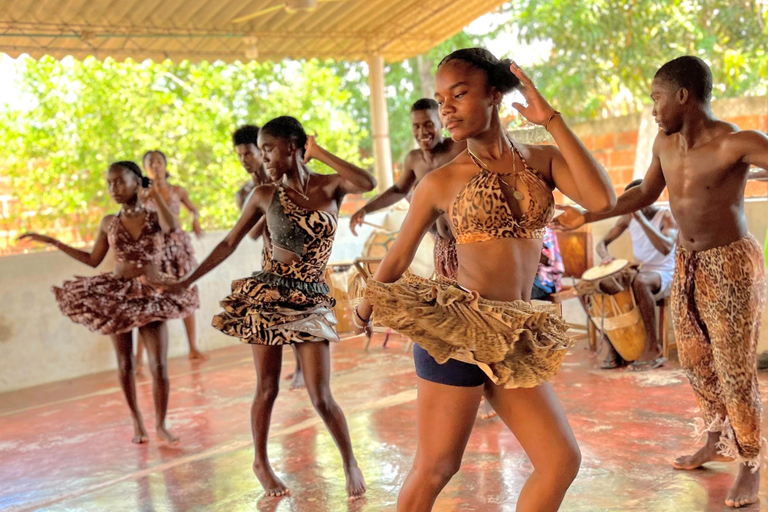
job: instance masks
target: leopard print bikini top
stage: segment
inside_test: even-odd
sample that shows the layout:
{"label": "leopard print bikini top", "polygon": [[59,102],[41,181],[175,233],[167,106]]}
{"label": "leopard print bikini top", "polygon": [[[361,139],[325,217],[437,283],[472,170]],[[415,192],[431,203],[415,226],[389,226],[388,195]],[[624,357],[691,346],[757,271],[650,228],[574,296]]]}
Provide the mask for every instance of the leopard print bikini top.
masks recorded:
{"label": "leopard print bikini top", "polygon": [[160,261],[163,250],[163,239],[157,213],[152,211],[146,211],[139,236],[135,239],[120,220],[120,214],[115,215],[107,229],[108,243],[113,250],[116,262],[127,263],[140,268]]}
{"label": "leopard print bikini top", "polygon": [[[543,238],[546,225],[550,222],[554,214],[554,197],[549,186],[543,177],[527,163],[515,146],[509,141],[513,151],[523,163],[523,170],[516,173],[498,173],[491,171],[470,153],[471,158],[480,170],[461,190],[451,206],[449,213],[457,244],[473,243],[505,238],[515,238],[538,239]],[[521,183],[529,198],[516,198],[522,212],[516,216],[512,211],[507,198],[501,188],[502,183],[518,190]]]}

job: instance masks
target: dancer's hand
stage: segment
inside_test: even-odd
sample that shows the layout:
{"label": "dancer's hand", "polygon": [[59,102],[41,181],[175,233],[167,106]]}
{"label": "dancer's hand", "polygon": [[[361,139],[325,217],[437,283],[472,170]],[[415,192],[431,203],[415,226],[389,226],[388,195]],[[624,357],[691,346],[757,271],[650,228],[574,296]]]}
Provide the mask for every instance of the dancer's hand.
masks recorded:
{"label": "dancer's hand", "polygon": [[307,137],[307,141],[305,145],[305,150],[303,163],[306,164],[314,158],[317,158],[318,154],[320,148],[316,141],[316,135],[311,135]]}
{"label": "dancer's hand", "polygon": [[350,229],[353,235],[357,237],[357,227],[363,224],[366,215],[365,208],[361,208],[356,212],[354,213],[350,219]]}
{"label": "dancer's hand", "polygon": [[33,241],[48,244],[54,244],[57,242],[54,238],[36,233],[32,232],[28,232],[19,236],[17,240],[20,241]]}
{"label": "dancer's hand", "polygon": [[555,205],[555,208],[564,212],[557,217],[553,219],[550,225],[551,228],[566,231],[573,230],[578,228],[585,224],[586,219],[583,213],[577,209],[570,206]]}
{"label": "dancer's hand", "polygon": [[521,84],[520,90],[529,105],[525,106],[517,102],[513,103],[513,107],[519,111],[527,120],[535,124],[542,125],[546,125],[555,111],[553,107],[547,102],[539,92],[532,81],[514,61],[510,67],[510,71],[520,80]]}

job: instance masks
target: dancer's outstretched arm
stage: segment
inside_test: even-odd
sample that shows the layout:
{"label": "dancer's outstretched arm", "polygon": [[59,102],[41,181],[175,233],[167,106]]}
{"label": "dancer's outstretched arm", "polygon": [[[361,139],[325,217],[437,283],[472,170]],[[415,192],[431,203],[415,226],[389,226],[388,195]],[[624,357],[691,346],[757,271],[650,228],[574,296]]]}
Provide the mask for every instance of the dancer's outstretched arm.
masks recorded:
{"label": "dancer's outstretched arm", "polygon": [[631,213],[651,205],[658,199],[666,186],[658,153],[659,136],[657,136],[654,146],[652,162],[641,184],[630,189],[621,195],[612,209],[604,212],[590,212],[582,213],[578,209],[568,206],[559,208],[564,210],[564,213],[554,219],[551,226],[557,229],[568,230],[575,229],[587,223]]}
{"label": "dancer's outstretched arm", "polygon": [[269,204],[275,187],[271,185],[262,185],[255,189],[243,211],[239,220],[225,238],[220,242],[194,271],[174,285],[165,287],[169,289],[184,288],[189,286],[215,268],[229,257],[235,250],[246,235],[256,226],[257,222],[265,222],[266,218],[262,204]]}
{"label": "dancer's outstretched arm", "polygon": [[[412,262],[421,241],[428,230],[442,213],[437,206],[436,198],[443,193],[441,179],[442,174],[440,169],[428,174],[416,188],[409,210],[397,237],[378,268],[373,279],[382,282],[394,282],[405,272]],[[367,300],[363,300],[357,311],[363,319],[370,318],[372,310],[372,306]]]}
{"label": "dancer's outstretched arm", "polygon": [[90,252],[75,248],[63,243],[56,239],[48,236],[32,232],[25,233],[20,236],[18,240],[31,240],[52,245],[60,250],[65,254],[93,268],[98,267],[105,257],[109,248],[109,244],[107,234],[107,228],[112,221],[115,215],[108,215],[102,220],[97,237],[96,241]]}

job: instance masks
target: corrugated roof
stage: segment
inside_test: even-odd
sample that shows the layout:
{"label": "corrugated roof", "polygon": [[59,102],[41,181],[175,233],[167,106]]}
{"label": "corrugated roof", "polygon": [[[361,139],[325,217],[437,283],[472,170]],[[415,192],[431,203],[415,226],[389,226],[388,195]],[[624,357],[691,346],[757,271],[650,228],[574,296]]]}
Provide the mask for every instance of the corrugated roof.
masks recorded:
{"label": "corrugated roof", "polygon": [[[14,57],[26,53],[36,58],[46,55],[61,58],[70,55],[80,58],[87,56],[160,60],[167,58],[174,60],[278,60],[284,58],[329,58],[341,60],[361,60],[372,54],[381,54],[389,61],[397,61],[420,54],[459,31],[473,20],[503,4],[503,0],[177,0],[0,0],[0,50]],[[300,10],[292,12],[277,6],[286,3],[317,4],[313,11]],[[239,23],[234,20],[268,8],[273,9],[270,13]]]}

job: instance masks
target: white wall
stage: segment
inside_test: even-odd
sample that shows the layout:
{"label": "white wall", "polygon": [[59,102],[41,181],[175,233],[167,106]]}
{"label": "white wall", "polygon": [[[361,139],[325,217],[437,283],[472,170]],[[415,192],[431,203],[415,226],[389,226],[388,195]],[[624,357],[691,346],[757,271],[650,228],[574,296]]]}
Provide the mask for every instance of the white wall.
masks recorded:
{"label": "white wall", "polygon": [[[0,374],[0,392],[71,378],[116,368],[116,360],[109,337],[91,333],[86,327],[74,323],[59,310],[51,288],[76,275],[91,275],[112,270],[112,252],[96,271],[56,251],[0,257]],[[240,343],[238,339],[224,335],[210,326],[212,316],[221,310],[218,302],[230,292],[230,284],[234,279],[247,276],[261,268],[262,242],[245,239],[230,258],[199,281],[201,307],[196,313],[198,329],[198,346],[204,351]],[[349,230],[349,218],[342,218],[330,261],[350,261],[360,253],[371,227],[364,225],[358,237],[354,237]],[[169,324],[169,357],[187,355],[188,347],[182,320],[171,320]],[[201,262],[223,237],[226,232],[210,232],[201,240],[193,239],[197,259]],[[367,221],[394,229],[392,215],[369,215]],[[395,215],[395,221],[403,215]]]}
{"label": "white wall", "polygon": [[[66,379],[115,368],[116,362],[111,343],[107,337],[92,333],[61,315],[50,288],[75,275],[91,275],[97,272],[67,257],[57,251],[0,257],[0,378],[0,392]],[[201,309],[197,311],[199,347],[204,351],[239,343],[237,339],[226,336],[210,326],[211,316],[220,310],[218,302],[229,293],[231,280],[249,275],[261,266],[261,243],[246,239],[226,262],[199,281]],[[361,253],[364,242],[372,228],[365,225],[357,238],[351,235],[347,217],[340,222],[331,262],[350,261]],[[768,200],[755,200],[746,202],[749,229],[763,244],[768,224]],[[187,354],[186,338],[181,320],[169,321],[169,358]],[[207,233],[202,241],[194,240],[197,257],[201,261],[224,236],[223,232]],[[368,221],[395,230],[402,217],[402,211],[392,215],[370,215]],[[611,246],[613,254],[618,257],[632,258],[630,238],[625,234]],[[596,245],[615,221],[607,220],[593,224],[593,240]],[[764,315],[759,351],[768,350],[768,315]],[[583,312],[575,308],[563,308],[566,316],[574,316],[573,321],[583,321]],[[97,271],[110,271],[112,264],[110,258]]]}

